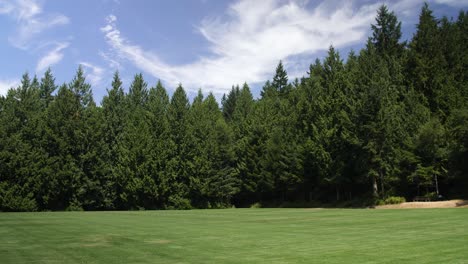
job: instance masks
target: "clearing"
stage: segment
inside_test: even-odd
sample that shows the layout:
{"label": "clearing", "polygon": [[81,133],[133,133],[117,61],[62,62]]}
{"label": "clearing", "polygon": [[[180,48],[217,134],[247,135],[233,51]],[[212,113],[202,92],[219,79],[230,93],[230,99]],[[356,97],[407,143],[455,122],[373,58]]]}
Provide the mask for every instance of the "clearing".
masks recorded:
{"label": "clearing", "polygon": [[240,209],[173,211],[92,212],[0,213],[0,263],[7,263],[468,263],[468,209],[462,208],[436,209],[375,210],[367,209]]}

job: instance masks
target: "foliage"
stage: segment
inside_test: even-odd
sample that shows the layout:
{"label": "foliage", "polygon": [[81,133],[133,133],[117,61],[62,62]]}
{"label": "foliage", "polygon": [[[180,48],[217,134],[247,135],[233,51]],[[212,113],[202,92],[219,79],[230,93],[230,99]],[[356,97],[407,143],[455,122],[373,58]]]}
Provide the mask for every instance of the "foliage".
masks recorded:
{"label": "foliage", "polygon": [[384,204],[398,204],[406,202],[406,199],[404,197],[396,196],[389,196],[391,197],[387,197],[384,201]]}
{"label": "foliage", "polygon": [[168,91],[159,80],[154,86],[148,84],[141,73],[135,75],[126,93],[118,72],[114,76],[111,85],[99,106],[94,102],[92,90],[80,65],[71,82],[58,86],[50,68],[41,79],[24,74],[20,85],[9,90],[6,96],[0,96],[0,211],[70,210],[111,210],[225,208],[230,206],[316,204],[352,205],[380,200],[385,203],[399,201],[399,197],[423,196],[433,193],[447,197],[468,196],[468,64],[466,48],[468,32],[468,13],[462,10],[457,19],[435,18],[428,4],[423,4],[413,39],[401,43],[401,21],[384,4],[378,9],[375,22],[371,27],[372,34],[362,50],[349,52],[346,61],[332,45],[323,59],[317,59],[310,65],[307,76],[291,81],[283,64],[280,60],[273,75],[261,89],[260,98],[255,99],[248,84],[236,85],[222,97],[220,107],[214,94],[205,94],[200,90],[192,102],[181,84],[173,91]]}

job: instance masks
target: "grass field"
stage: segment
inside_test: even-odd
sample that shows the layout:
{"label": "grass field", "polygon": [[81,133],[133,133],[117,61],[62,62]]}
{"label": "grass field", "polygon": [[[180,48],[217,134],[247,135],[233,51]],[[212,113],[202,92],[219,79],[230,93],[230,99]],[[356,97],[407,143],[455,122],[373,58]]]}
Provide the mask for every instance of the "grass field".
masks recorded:
{"label": "grass field", "polygon": [[34,213],[0,213],[0,263],[230,263],[468,263],[468,209],[418,209],[396,210],[342,209],[228,209],[224,210],[109,212],[56,212]]}

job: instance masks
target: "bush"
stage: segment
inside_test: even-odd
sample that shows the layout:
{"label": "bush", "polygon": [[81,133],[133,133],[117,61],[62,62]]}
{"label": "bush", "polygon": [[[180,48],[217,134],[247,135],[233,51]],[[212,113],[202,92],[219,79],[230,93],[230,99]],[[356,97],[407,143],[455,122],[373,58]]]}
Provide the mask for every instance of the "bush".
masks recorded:
{"label": "bush", "polygon": [[391,196],[389,197],[384,200],[384,204],[398,204],[406,202],[406,199],[403,197],[395,196]]}
{"label": "bush", "polygon": [[439,200],[439,198],[436,192],[431,192],[424,195],[424,197],[426,197],[433,201]]}
{"label": "bush", "polygon": [[13,188],[8,188],[7,184],[0,184],[0,210],[3,211],[24,212],[25,211],[37,211],[38,207],[32,193],[28,193],[27,195],[21,194],[21,190],[16,186],[11,187]]}
{"label": "bush", "polygon": [[177,196],[171,196],[169,199],[170,205],[165,209],[174,210],[188,210],[192,209],[192,204],[191,206],[190,200],[181,197],[176,195]]}
{"label": "bush", "polygon": [[257,202],[251,205],[250,204],[250,208],[262,208],[262,204],[259,202]]}
{"label": "bush", "polygon": [[384,205],[385,205],[385,200],[379,199],[378,198],[375,202],[375,205],[379,206]]}
{"label": "bush", "polygon": [[66,211],[84,211],[83,207],[77,202],[76,201],[72,201],[69,205],[65,210]]}

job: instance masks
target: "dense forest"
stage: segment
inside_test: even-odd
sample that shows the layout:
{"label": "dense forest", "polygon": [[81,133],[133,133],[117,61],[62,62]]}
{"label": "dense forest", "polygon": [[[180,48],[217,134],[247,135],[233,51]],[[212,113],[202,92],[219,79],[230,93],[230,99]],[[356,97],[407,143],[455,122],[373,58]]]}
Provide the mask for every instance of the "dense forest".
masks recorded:
{"label": "dense forest", "polygon": [[316,59],[303,79],[289,80],[281,61],[272,80],[264,83],[260,98],[254,99],[248,84],[234,86],[223,98],[220,105],[212,94],[204,95],[201,90],[191,103],[180,84],[170,97],[161,82],[150,88],[141,74],[136,74],[126,94],[117,72],[100,106],[94,102],[91,88],[80,66],[72,82],[58,86],[49,68],[41,79],[23,74],[21,85],[0,98],[0,211],[70,210],[109,210],[219,208],[233,206],[249,206],[254,203],[275,204],[310,202],[352,204],[379,202],[394,195],[411,199],[416,196],[466,197],[468,193],[468,12],[462,10],[456,19],[435,18],[427,3],[421,10],[416,30],[411,40],[402,42],[401,21],[385,6],[380,7],[366,44],[358,53],[352,51],[344,59],[332,45],[323,60]]}

